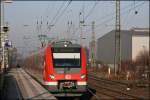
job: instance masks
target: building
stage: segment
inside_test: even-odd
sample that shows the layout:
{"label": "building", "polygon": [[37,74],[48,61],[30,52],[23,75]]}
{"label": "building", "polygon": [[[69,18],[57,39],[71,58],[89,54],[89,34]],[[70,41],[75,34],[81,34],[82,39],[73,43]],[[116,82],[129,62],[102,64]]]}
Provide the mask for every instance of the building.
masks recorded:
{"label": "building", "polygon": [[[122,61],[135,60],[137,56],[140,52],[141,51],[144,49],[149,50],[149,29],[147,28],[133,28],[129,30],[121,30],[121,57]],[[96,57],[97,61],[100,61],[107,64],[113,64],[114,62],[115,46],[115,30],[113,30],[109,32],[108,33],[101,37],[97,40],[97,52]]]}

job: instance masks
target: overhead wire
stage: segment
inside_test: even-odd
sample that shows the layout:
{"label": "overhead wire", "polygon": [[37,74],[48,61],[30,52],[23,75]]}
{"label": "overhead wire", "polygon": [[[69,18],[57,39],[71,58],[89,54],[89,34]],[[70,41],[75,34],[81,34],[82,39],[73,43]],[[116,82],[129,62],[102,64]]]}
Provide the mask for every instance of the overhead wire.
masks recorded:
{"label": "overhead wire", "polygon": [[[134,10],[134,9],[139,7],[145,3],[145,1],[139,4],[134,7],[132,7],[129,9],[125,10],[122,12],[121,13],[122,15],[126,14],[132,10]],[[97,27],[103,24],[105,22],[98,24]],[[116,18],[115,17],[115,16],[111,18],[112,19]]]}
{"label": "overhead wire", "polygon": [[65,12],[69,6],[71,4],[72,0],[70,0],[67,5],[60,14],[56,19],[54,23],[55,26],[56,24],[59,20],[61,17]]}
{"label": "overhead wire", "polygon": [[[62,16],[64,14],[68,7],[69,7],[70,4],[71,4],[72,0],[69,0],[66,7],[64,6],[65,5],[65,1],[61,5],[57,11],[56,13],[50,22],[50,23],[47,22],[47,27],[49,29],[49,32],[53,27],[56,27],[56,24],[58,21]],[[64,7],[65,7],[65,8]],[[63,9],[64,8],[64,9]]]}
{"label": "overhead wire", "polygon": [[[43,25],[45,25],[44,23],[46,18],[48,19],[46,20],[48,20],[49,14],[48,9],[49,11],[50,4],[48,4],[45,10],[46,11],[42,13],[44,14],[42,14],[40,20],[37,19],[36,26],[37,24],[36,29],[37,33],[42,33],[42,29],[41,31]],[[54,8],[55,4],[50,3],[53,5],[50,7]],[[47,21],[46,26],[47,24],[48,26],[48,21]],[[43,15],[43,20],[42,18]],[[45,17],[44,18],[44,16],[45,16]],[[45,30],[45,32],[46,32],[46,31]]]}
{"label": "overhead wire", "polygon": [[80,13],[82,13],[82,20],[85,21],[85,16],[84,18],[85,10],[84,12],[85,8],[85,2],[83,0],[82,8]]}
{"label": "overhead wire", "polygon": [[[121,13],[124,15],[125,14],[131,13],[130,12],[136,8],[137,8],[143,5],[144,4],[146,3],[144,2],[142,3],[141,3],[137,5],[136,6],[129,9]],[[113,17],[109,19],[104,22],[97,25],[96,28],[100,26],[105,25],[103,24],[111,21],[116,17]],[[98,35],[101,33],[97,34]],[[97,37],[98,37],[98,36],[97,35]]]}
{"label": "overhead wire", "polygon": [[[49,31],[46,30],[46,28],[48,28],[49,21],[48,23],[49,17],[49,11],[48,10],[50,6],[49,5],[51,4],[48,4],[48,6],[45,12],[45,18],[44,16],[45,19],[43,19],[43,23],[45,21],[46,24],[45,33]],[[54,8],[54,5],[52,5],[51,8]],[[46,21],[44,20],[46,19]]]}
{"label": "overhead wire", "polygon": [[[122,23],[125,23],[122,25],[127,26],[128,22],[129,15],[130,15],[132,10],[130,10],[127,15],[123,18],[122,19]],[[130,17],[130,19],[131,19],[131,18]]]}
{"label": "overhead wire", "polygon": [[[106,15],[99,18],[94,21],[96,21],[104,19],[108,17],[110,17],[114,14],[116,13],[114,12],[107,14]],[[121,9],[125,10],[123,9],[127,10],[125,9],[134,5],[134,3],[133,3],[129,5],[128,5]]]}
{"label": "overhead wire", "polygon": [[96,0],[93,6],[88,13],[85,18],[86,21],[88,18],[92,13],[96,7],[98,3],[98,1]]}
{"label": "overhead wire", "polygon": [[48,11],[50,6],[50,4],[47,4],[47,6],[44,13],[41,15],[45,16],[43,19],[43,23],[47,17],[48,19],[48,13],[49,15]]}
{"label": "overhead wire", "polygon": [[[131,11],[131,10],[134,10],[136,8],[140,7],[142,5],[145,3],[145,1],[139,4],[137,4],[136,6],[130,8],[130,9],[125,10],[123,12],[120,13],[123,14],[123,15]],[[103,21],[102,23],[100,23],[95,26],[95,29],[103,25],[105,25],[105,23],[110,22],[110,21],[113,21],[114,18],[115,18],[115,16],[114,17],[113,16],[110,18],[106,20]],[[91,29],[86,30],[85,33],[90,32]],[[106,17],[103,17],[104,20]],[[111,16],[107,16],[107,18]],[[131,6],[134,4],[130,5]],[[129,7],[128,5],[127,7]],[[76,29],[77,30],[78,28]],[[125,7],[126,8],[126,7]],[[112,15],[112,14],[111,14]]]}
{"label": "overhead wire", "polygon": [[[43,14],[41,16],[41,24],[38,25],[38,18],[37,21],[36,25],[37,23],[37,28],[36,29],[39,34],[40,30],[42,33],[42,29],[41,31],[43,24],[44,26],[44,22],[47,17],[48,19],[48,14],[50,13],[47,13],[49,9],[50,5],[51,4],[47,4],[47,7],[45,8],[45,12],[43,12]],[[43,16],[43,20],[42,18]],[[45,17],[44,18],[44,16],[45,16]]]}
{"label": "overhead wire", "polygon": [[[36,18],[36,25],[35,32],[38,33],[40,32],[40,27],[38,18]],[[46,10],[46,12],[48,8],[47,6]],[[42,16],[44,14],[43,12]]]}
{"label": "overhead wire", "polygon": [[50,22],[50,26],[52,24],[60,12],[63,7],[65,3],[65,0],[61,5],[57,11],[55,15]]}
{"label": "overhead wire", "polygon": [[[110,14],[106,14],[106,15],[101,17],[101,18],[95,20],[95,22],[99,20],[107,19],[106,18],[111,17],[114,14],[114,12],[110,13]],[[123,9],[128,8],[129,6],[132,6],[134,4],[129,5],[125,7]],[[76,31],[74,32],[74,34],[79,30],[79,27],[76,28]],[[94,5],[97,5],[96,1]],[[86,16],[86,18],[89,16]],[[92,9],[91,10],[92,11]],[[93,7],[94,7],[94,6]],[[94,8],[93,8],[94,9]]]}
{"label": "overhead wire", "polygon": [[[87,15],[86,15],[84,19],[84,14],[83,12],[83,17],[84,23],[92,13],[93,12],[95,8],[98,3],[98,0],[96,0],[93,6],[89,11]],[[76,29],[73,33],[74,34],[77,32],[80,27],[80,26],[77,28]],[[83,6],[84,6],[84,5],[83,4]],[[82,6],[82,8],[83,8],[83,7]]]}
{"label": "overhead wire", "polygon": [[[141,3],[135,6],[136,7],[131,7],[131,8],[126,10],[120,13],[124,15],[125,14],[129,12],[131,11],[129,10],[132,10],[144,4],[145,2],[145,1]],[[115,17],[116,16],[112,17],[106,20],[101,23],[97,24],[95,28],[100,27],[98,26],[105,25],[103,24],[111,21],[115,18]],[[88,29],[87,31],[89,31]],[[110,17],[110,16],[109,15],[109,17]]]}

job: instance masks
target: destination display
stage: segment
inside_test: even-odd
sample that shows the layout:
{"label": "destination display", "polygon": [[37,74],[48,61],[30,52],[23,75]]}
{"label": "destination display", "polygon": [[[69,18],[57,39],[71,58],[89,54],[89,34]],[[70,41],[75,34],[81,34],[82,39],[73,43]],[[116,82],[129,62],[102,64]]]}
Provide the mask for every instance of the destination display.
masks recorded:
{"label": "destination display", "polygon": [[81,48],[52,48],[53,53],[80,53],[81,52]]}

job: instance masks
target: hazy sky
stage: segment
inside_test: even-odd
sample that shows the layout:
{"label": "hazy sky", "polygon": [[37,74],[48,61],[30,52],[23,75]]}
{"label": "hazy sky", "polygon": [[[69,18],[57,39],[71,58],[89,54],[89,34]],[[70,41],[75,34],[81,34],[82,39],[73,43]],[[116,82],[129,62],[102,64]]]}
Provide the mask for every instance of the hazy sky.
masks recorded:
{"label": "hazy sky", "polygon": [[[40,47],[39,41],[37,36],[42,33],[47,35],[51,38],[52,37],[64,38],[71,37],[78,40],[79,43],[80,32],[79,25],[79,12],[82,12],[83,17],[84,15],[85,23],[87,26],[83,28],[83,37],[85,37],[84,44],[88,44],[91,38],[91,22],[95,20],[95,29],[96,37],[97,39],[106,33],[110,31],[115,28],[115,2],[111,1],[71,1],[73,2],[65,1],[14,1],[10,4],[5,4],[5,21],[9,22],[10,27],[9,38],[13,43],[15,46],[19,48],[19,50],[27,51],[34,50],[38,47]],[[129,29],[133,27],[149,28],[149,2],[147,1],[121,1],[121,29]],[[51,30],[48,30],[47,26],[47,22],[49,24],[54,24],[54,25]],[[137,15],[134,11],[138,11]],[[41,30],[40,27],[40,23],[41,25]],[[69,20],[69,24],[68,26],[68,22]],[[72,21],[72,25],[70,24]]]}

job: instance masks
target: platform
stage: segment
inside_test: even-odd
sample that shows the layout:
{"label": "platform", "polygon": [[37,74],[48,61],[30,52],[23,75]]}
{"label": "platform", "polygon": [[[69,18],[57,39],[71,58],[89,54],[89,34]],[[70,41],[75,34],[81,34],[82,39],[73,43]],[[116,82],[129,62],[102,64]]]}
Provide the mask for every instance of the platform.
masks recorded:
{"label": "platform", "polygon": [[56,100],[56,98],[44,88],[30,76],[21,68],[15,68],[11,69],[5,77],[6,78],[6,82],[5,86],[8,86],[4,88],[8,88],[4,91],[6,92],[5,94],[5,98],[3,99],[41,99],[39,100],[43,99]]}

